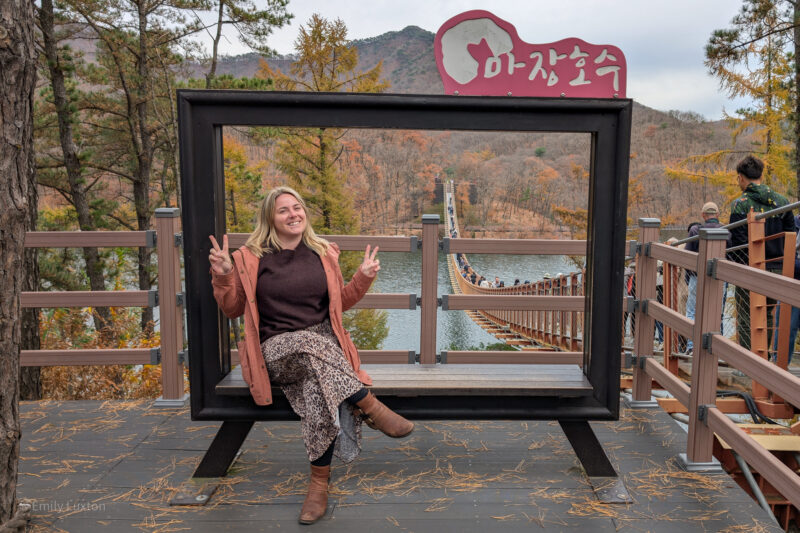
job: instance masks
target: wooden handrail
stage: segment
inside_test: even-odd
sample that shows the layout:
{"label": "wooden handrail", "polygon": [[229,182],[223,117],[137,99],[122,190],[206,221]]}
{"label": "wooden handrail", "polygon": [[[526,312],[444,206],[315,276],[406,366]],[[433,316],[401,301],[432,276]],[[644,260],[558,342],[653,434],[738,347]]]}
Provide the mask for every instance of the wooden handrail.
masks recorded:
{"label": "wooden handrail", "polygon": [[157,305],[156,291],[128,290],[121,291],[72,291],[22,292],[20,296],[21,307],[26,308],[88,307],[153,307]]}
{"label": "wooden handrail", "polygon": [[410,293],[368,293],[358,302],[352,307],[355,309],[416,309],[416,294]]}
{"label": "wooden handrail", "polygon": [[668,263],[679,266],[692,271],[697,271],[698,254],[694,252],[684,250],[660,243],[654,242],[650,242],[650,257]]}
{"label": "wooden handrail", "polygon": [[497,310],[508,310],[585,311],[585,296],[533,296],[511,295],[490,295],[476,294],[474,295],[442,295],[442,306],[444,310],[474,310],[478,309]]}
{"label": "wooden handrail", "polygon": [[719,357],[729,364],[761,383],[769,384],[769,389],[778,394],[785,400],[797,407],[800,408],[800,378],[764,359],[719,334],[713,334],[712,339],[711,350],[714,355]]}
{"label": "wooden handrail", "polygon": [[645,372],[653,379],[673,395],[679,402],[685,406],[689,406],[690,392],[690,388],[685,383],[654,359],[649,357],[645,359]]}
{"label": "wooden handrail", "polygon": [[587,244],[585,240],[557,240],[535,239],[482,239],[448,238],[448,253],[514,254],[527,255],[571,255],[582,256],[587,254]]}
{"label": "wooden handrail", "polygon": [[716,272],[715,279],[726,281],[735,285],[795,306],[800,308],[800,281],[746,265],[736,263],[726,260],[718,259],[715,266]]}
{"label": "wooden handrail", "polygon": [[[389,252],[417,252],[418,237],[394,236],[345,235],[321,235],[321,237],[329,241],[337,244],[341,250],[348,251],[363,251],[367,245],[380,247],[380,251]],[[244,233],[228,233],[229,245],[229,249],[233,250],[244,245],[250,234]]]}
{"label": "wooden handrail", "polygon": [[685,337],[690,338],[693,336],[694,328],[694,321],[687,318],[676,311],[656,301],[657,300],[647,300],[647,314],[656,320],[661,322],[666,326],[672,328]]}
{"label": "wooden handrail", "polygon": [[155,231],[39,231],[26,233],[24,244],[26,248],[59,248],[82,247],[155,247]]}
{"label": "wooden handrail", "polygon": [[129,349],[74,349],[52,350],[21,350],[20,366],[63,366],[148,364],[153,363],[153,348],[131,348]]}
{"label": "wooden handrail", "polygon": [[800,476],[783,463],[779,459],[744,432],[726,415],[715,408],[710,408],[707,413],[707,419],[709,428],[716,433],[764,477],[777,490],[796,507],[800,508]]}

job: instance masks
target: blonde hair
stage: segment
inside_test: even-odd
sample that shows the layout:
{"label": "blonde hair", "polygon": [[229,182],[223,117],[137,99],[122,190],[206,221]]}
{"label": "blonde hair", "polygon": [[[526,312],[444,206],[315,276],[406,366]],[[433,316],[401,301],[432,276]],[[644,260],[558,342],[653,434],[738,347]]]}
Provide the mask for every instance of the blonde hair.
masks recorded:
{"label": "blonde hair", "polygon": [[282,250],[283,248],[277,236],[273,222],[275,214],[276,199],[283,194],[290,194],[299,202],[303,209],[306,217],[306,225],[302,237],[303,243],[321,257],[325,256],[330,243],[316,235],[310,223],[308,209],[302,197],[292,188],[285,186],[279,186],[270,191],[259,207],[255,229],[248,238],[245,245],[255,256],[261,258],[263,254]]}

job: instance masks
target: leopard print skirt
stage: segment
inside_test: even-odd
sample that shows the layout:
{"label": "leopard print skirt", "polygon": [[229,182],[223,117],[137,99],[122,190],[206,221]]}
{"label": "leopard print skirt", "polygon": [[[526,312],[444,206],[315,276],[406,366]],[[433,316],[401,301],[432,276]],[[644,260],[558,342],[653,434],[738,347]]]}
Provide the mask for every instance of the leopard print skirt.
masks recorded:
{"label": "leopard print skirt", "polygon": [[334,454],[346,463],[356,458],[360,451],[361,429],[361,418],[355,415],[351,406],[344,400],[359,391],[363,386],[345,357],[328,319],[304,329],[280,334],[269,338],[260,345],[272,383],[280,386],[294,411],[301,419],[301,431],[310,462],[318,459],[337,438]]}

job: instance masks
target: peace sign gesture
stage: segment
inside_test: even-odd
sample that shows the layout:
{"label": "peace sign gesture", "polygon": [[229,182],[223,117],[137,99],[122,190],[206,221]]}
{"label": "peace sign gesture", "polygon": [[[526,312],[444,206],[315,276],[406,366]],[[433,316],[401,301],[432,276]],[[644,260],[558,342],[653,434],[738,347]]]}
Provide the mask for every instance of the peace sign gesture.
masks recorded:
{"label": "peace sign gesture", "polygon": [[231,272],[233,268],[228,246],[228,239],[227,235],[223,235],[223,244],[221,249],[213,234],[209,236],[212,244],[212,249],[210,250],[209,259],[213,272],[218,275],[225,275]]}
{"label": "peace sign gesture", "polygon": [[361,272],[369,278],[374,278],[380,269],[380,264],[379,260],[375,258],[379,248],[376,246],[370,254],[370,245],[366,246],[363,262],[360,266]]}

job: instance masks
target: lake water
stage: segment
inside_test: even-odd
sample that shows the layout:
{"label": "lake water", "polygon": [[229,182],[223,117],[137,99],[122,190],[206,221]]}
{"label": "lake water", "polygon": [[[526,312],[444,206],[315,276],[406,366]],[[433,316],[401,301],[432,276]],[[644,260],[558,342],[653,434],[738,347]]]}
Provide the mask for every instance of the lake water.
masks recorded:
{"label": "lake water", "polygon": [[[490,279],[497,276],[508,285],[513,284],[515,278],[534,281],[542,279],[546,272],[553,276],[578,270],[565,256],[538,256],[471,254],[468,259],[476,271]],[[421,297],[421,253],[379,252],[381,270],[373,286],[373,292],[390,293],[414,293]],[[467,349],[498,342],[495,337],[487,333],[470,319],[464,311],[444,311],[438,310],[437,317],[437,352],[445,350]],[[421,312],[417,310],[388,310],[389,334],[381,348],[388,350],[412,350],[419,352]],[[439,254],[438,295],[451,294],[445,254]]]}

